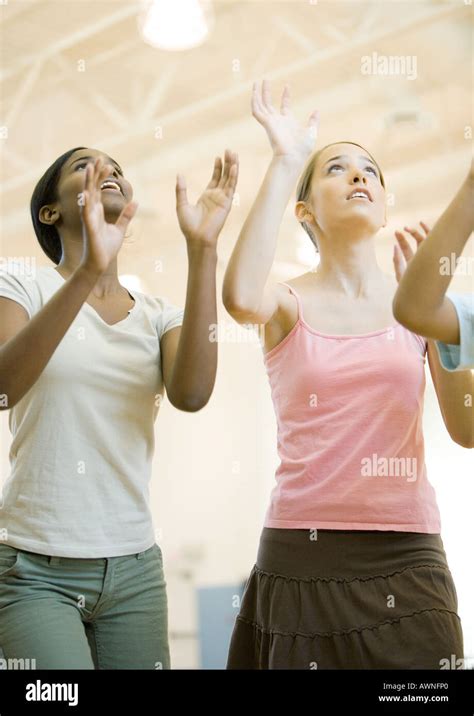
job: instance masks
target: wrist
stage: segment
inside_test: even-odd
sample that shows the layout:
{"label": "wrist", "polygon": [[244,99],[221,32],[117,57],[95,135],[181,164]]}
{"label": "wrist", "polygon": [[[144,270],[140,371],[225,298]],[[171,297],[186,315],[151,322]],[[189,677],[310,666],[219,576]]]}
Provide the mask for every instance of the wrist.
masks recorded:
{"label": "wrist", "polygon": [[217,262],[217,256],[216,243],[197,242],[193,240],[187,240],[187,251],[189,260],[200,261],[213,261]]}
{"label": "wrist", "polygon": [[84,265],[80,265],[73,273],[71,276],[89,285],[90,285],[92,289],[101,275],[103,273],[97,269],[92,269]]}
{"label": "wrist", "polygon": [[310,155],[305,156],[285,154],[274,154],[270,165],[276,168],[283,168],[287,172],[291,172],[298,176],[301,173]]}

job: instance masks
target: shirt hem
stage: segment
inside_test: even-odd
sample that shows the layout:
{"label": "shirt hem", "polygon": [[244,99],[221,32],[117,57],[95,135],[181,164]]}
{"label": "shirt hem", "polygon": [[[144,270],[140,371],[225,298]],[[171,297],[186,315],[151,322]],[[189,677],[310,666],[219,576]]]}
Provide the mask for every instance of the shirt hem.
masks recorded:
{"label": "shirt hem", "polygon": [[91,559],[110,558],[114,557],[127,556],[145,551],[155,545],[155,540],[148,540],[144,543],[123,545],[119,547],[99,549],[95,548],[91,549],[84,548],[71,550],[72,549],[63,549],[41,543],[13,538],[9,537],[7,541],[0,542],[23,551],[27,551],[46,556],[61,557],[66,558]]}
{"label": "shirt hem", "polygon": [[369,530],[407,532],[418,532],[432,534],[440,534],[441,524],[431,525],[415,523],[411,524],[387,523],[338,522],[327,522],[318,520],[310,521],[266,519],[264,523],[264,527],[289,529],[316,529],[353,530]]}

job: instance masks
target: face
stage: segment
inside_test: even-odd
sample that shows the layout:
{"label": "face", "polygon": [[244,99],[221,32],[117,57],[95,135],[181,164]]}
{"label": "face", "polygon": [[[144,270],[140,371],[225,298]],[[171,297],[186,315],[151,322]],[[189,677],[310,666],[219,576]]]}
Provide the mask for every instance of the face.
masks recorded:
{"label": "face", "polygon": [[111,170],[102,181],[103,186],[106,180],[112,182],[115,186],[110,185],[101,189],[101,199],[104,209],[106,220],[113,223],[119,216],[123,208],[133,198],[133,190],[131,185],[125,178],[119,165],[107,155],[97,150],[91,149],[81,149],[73,153],[62,167],[57,188],[58,200],[53,204],[49,205],[49,214],[47,207],[42,207],[40,214],[41,221],[47,218],[46,223],[54,223],[59,227],[63,225],[76,226],[80,221],[80,212],[78,202],[78,196],[84,189],[86,163],[94,163],[97,157],[102,157],[103,165],[108,164],[112,166]]}
{"label": "face", "polygon": [[[339,143],[327,147],[318,158],[313,174],[310,199],[306,202],[307,209],[311,214],[310,225],[316,224],[320,231],[331,234],[331,230],[365,230],[369,233],[374,233],[386,224],[385,190],[381,183],[379,170],[367,152],[358,146],[345,143]],[[362,194],[353,196],[358,191]]]}

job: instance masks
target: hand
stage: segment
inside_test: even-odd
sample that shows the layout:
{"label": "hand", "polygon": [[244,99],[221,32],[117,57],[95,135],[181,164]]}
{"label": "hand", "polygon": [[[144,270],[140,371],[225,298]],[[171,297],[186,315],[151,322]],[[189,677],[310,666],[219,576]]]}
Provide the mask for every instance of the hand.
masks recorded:
{"label": "hand", "polygon": [[83,228],[84,250],[80,267],[95,275],[100,275],[105,271],[110,263],[117,255],[121,247],[127,227],[135,214],[138,206],[137,202],[130,202],[126,205],[115,223],[109,223],[105,222],[100,186],[113,170],[111,165],[103,165],[103,160],[100,156],[93,164],[88,162],[86,166],[84,189],[81,195],[83,199],[79,204]]}
{"label": "hand", "polygon": [[226,149],[224,169],[222,171],[222,161],[219,156],[215,160],[212,178],[194,207],[188,200],[185,180],[182,175],[177,175],[176,192],[176,206],[179,225],[189,245],[196,246],[210,246],[215,247],[218,236],[230,211],[238,177],[238,155]]}
{"label": "hand", "polygon": [[251,99],[252,114],[265,129],[269,138],[275,156],[281,156],[297,159],[304,163],[313,150],[319,127],[319,110],[314,110],[310,116],[307,125],[303,126],[296,118],[290,110],[290,96],[288,84],[283,90],[279,112],[273,107],[270,90],[270,83],[264,79],[262,89],[260,93],[256,81],[253,85],[252,100]]}
{"label": "hand", "polygon": [[[404,233],[396,230],[395,235],[398,243],[394,244],[394,249],[393,260],[397,282],[399,283],[406,269],[407,263],[411,260],[415,253],[412,249]],[[415,229],[411,229],[405,226],[404,230],[410,234],[415,240],[417,244],[416,251],[424,240],[425,240],[429,233],[430,229],[425,223],[420,221],[421,226],[425,235],[423,236],[419,230]]]}

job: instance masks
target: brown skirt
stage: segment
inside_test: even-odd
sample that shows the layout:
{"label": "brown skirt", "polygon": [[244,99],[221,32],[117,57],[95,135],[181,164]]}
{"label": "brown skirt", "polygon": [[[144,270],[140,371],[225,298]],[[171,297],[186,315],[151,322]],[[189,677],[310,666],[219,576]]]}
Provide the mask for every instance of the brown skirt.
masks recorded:
{"label": "brown skirt", "polygon": [[440,535],[391,531],[309,530],[263,528],[257,559],[246,585],[231,640],[227,669],[425,669],[462,668],[463,638],[456,591]]}

